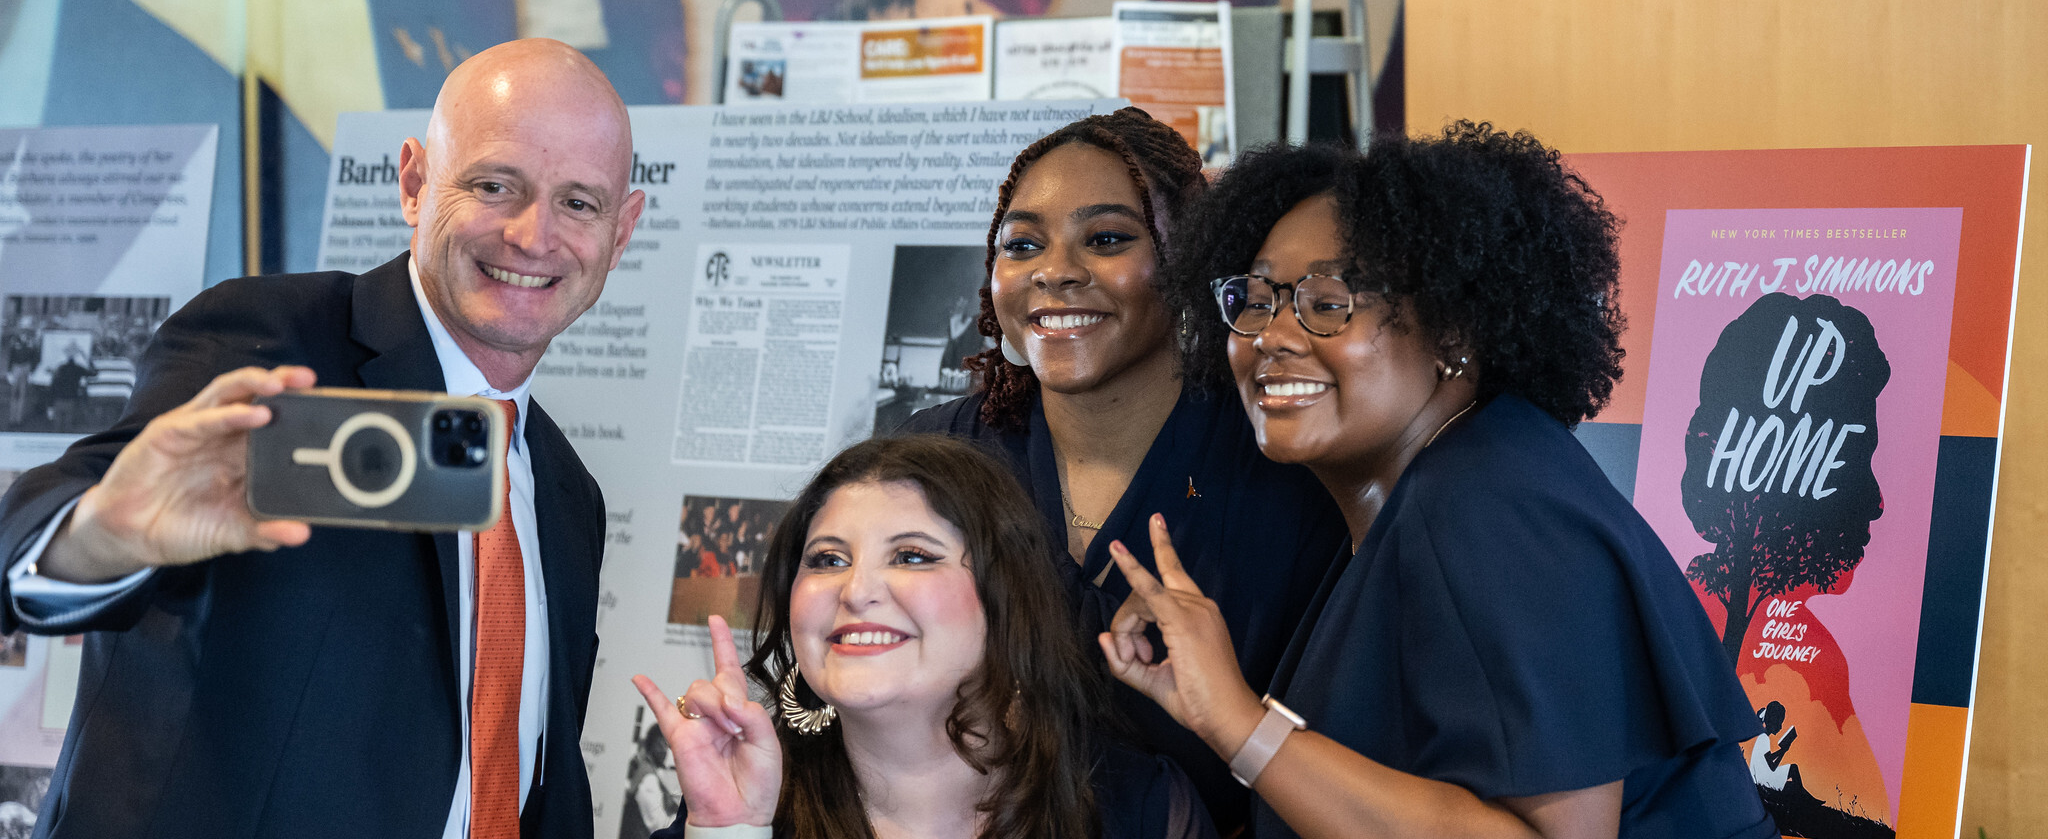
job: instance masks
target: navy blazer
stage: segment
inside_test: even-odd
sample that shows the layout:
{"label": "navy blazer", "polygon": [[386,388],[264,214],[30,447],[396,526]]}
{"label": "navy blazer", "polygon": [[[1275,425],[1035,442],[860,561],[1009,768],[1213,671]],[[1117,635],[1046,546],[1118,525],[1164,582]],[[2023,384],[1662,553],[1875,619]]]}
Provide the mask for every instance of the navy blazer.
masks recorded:
{"label": "navy blazer", "polygon": [[[1091,543],[1083,564],[1074,562],[1066,549],[1068,521],[1057,470],[1056,453],[1041,401],[1035,398],[1024,428],[992,428],[979,417],[986,394],[974,394],[914,414],[900,431],[945,433],[978,441],[1003,456],[1042,514],[1054,554],[1051,560],[1075,605],[1082,650],[1101,662],[1096,640],[1132,590],[1120,572],[1113,572],[1108,543],[1119,540],[1155,575],[1148,516],[1163,514],[1188,575],[1215,601],[1225,620],[1243,676],[1255,690],[1265,687],[1340,546],[1348,545],[1346,523],[1328,492],[1304,466],[1273,463],[1262,455],[1243,406],[1233,394],[1207,395],[1187,386],[1155,438],[1135,476]],[[1115,682],[1112,703],[1134,727],[1138,746],[1173,759],[1190,778],[1222,834],[1231,834],[1251,818],[1251,794],[1232,779],[1227,764],[1151,699]]]}
{"label": "navy blazer", "polygon": [[[154,573],[148,582],[88,617],[37,623],[0,608],[0,631],[87,635],[77,701],[36,837],[135,837],[440,837],[445,826],[461,757],[458,627],[458,548],[454,536],[317,527],[300,548],[231,555]],[[60,507],[92,485],[148,420],[184,402],[220,373],[243,366],[307,365],[322,385],[441,391],[446,387],[402,257],[359,276],[335,272],[229,280],[203,293],[164,323],[140,363],[135,394],[114,429],[84,438],[55,462],[24,473],[0,502],[0,557],[19,558]],[[527,420],[550,639],[545,738],[522,818],[524,836],[587,837],[593,833],[591,797],[579,743],[597,645],[594,621],[604,532],[601,492],[557,426],[535,403]]]}
{"label": "navy blazer", "polygon": [[[1762,805],[1739,744],[1760,734],[1761,725],[1694,593],[1657,533],[1612,485],[1564,424],[1513,393],[1496,396],[1413,456],[1354,554],[1333,567],[1275,674],[1271,690],[1319,734],[1391,769],[1456,785],[1485,800],[1577,790],[1623,780],[1618,839],[1775,839],[1781,835]],[[1261,801],[1254,833],[1261,839],[1298,835]]]}

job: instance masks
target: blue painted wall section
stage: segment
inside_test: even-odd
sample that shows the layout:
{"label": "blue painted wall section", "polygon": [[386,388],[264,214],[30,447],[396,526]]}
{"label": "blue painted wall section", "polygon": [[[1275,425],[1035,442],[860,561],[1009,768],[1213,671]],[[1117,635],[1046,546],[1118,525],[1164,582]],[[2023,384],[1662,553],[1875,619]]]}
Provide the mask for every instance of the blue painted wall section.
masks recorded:
{"label": "blue painted wall section", "polygon": [[127,0],[66,0],[61,11],[42,124],[51,126],[208,123],[220,126],[204,280],[207,286],[243,274],[241,124],[240,81],[193,44]]}
{"label": "blue painted wall section", "polygon": [[266,176],[278,178],[274,183],[266,185],[266,193],[273,202],[268,211],[279,216],[281,223],[273,226],[277,239],[266,238],[264,245],[267,267],[278,271],[300,273],[316,270],[321,226],[331,157],[297,115],[279,101],[274,118],[267,129],[273,133],[268,144],[278,153],[275,161],[266,161]]}

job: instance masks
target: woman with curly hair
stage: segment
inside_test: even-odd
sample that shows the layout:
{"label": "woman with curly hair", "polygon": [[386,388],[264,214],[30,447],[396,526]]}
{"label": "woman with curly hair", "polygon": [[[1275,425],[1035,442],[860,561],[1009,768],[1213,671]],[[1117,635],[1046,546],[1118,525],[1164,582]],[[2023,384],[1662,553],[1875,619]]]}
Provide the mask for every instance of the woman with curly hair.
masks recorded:
{"label": "woman with curly hair", "polygon": [[[1184,776],[1171,763],[1101,740],[1092,727],[1106,686],[1069,629],[1044,617],[1063,608],[1038,517],[1003,464],[964,441],[928,434],[860,442],[832,459],[794,501],[774,533],[764,560],[751,659],[743,666],[723,619],[710,620],[716,674],[672,700],[644,676],[634,679],[673,752],[687,815],[656,837],[744,839],[862,839],[866,837],[1042,837],[1052,839],[1214,839]],[[774,697],[775,712],[749,698],[748,681]]]}
{"label": "woman with curly hair", "polygon": [[[1619,370],[1616,221],[1589,187],[1532,137],[1461,122],[1436,138],[1381,141],[1366,154],[1326,149],[1275,149],[1246,156],[1194,211],[1172,260],[1170,301],[1208,309],[1190,324],[1189,380],[1236,387],[1267,455],[1313,469],[1345,512],[1356,554],[1334,567],[1264,699],[1235,672],[1226,630],[1198,583],[1180,569],[1162,522],[1152,523],[1158,578],[1115,551],[1136,591],[1100,640],[1115,675],[1155,699],[1205,740],[1258,795],[1257,837],[1775,837],[1738,748],[1760,728],[1697,600],[1659,539],[1571,435],[1571,427],[1604,406]],[[1145,626],[1156,623],[1168,654],[1155,664]]]}
{"label": "woman with curly hair", "polygon": [[[1242,409],[1226,395],[1182,386],[1174,342],[1174,316],[1154,283],[1160,248],[1172,223],[1206,186],[1200,159],[1176,131],[1133,107],[1066,125],[1020,152],[1000,189],[990,231],[979,328],[1000,346],[966,361],[983,384],[979,392],[912,416],[905,429],[962,435],[1006,452],[1016,475],[1036,502],[1057,551],[1055,560],[1080,610],[1078,623],[1089,644],[1130,591],[1106,549],[1111,540],[1144,543],[1145,519],[1156,512],[1170,517],[1183,544],[1202,546],[1184,556],[1188,572],[1219,599],[1242,670],[1254,684],[1264,685],[1343,538],[1343,519],[1307,469],[1273,463],[1260,454]],[[1226,835],[1249,818],[1251,799],[1203,744],[1142,696],[1118,689],[1117,703],[1134,724],[1139,744],[1172,757],[1187,770]]]}

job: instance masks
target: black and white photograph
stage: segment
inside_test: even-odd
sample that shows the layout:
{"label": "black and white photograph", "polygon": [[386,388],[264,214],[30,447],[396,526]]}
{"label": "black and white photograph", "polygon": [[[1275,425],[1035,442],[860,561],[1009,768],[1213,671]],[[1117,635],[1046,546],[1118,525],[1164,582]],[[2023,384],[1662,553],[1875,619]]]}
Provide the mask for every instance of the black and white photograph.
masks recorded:
{"label": "black and white photograph", "polygon": [[645,707],[635,707],[633,741],[636,747],[628,763],[620,823],[619,839],[648,839],[652,832],[670,826],[680,809],[681,791],[673,755],[652,716]]}
{"label": "black and white photograph", "polygon": [[[0,637],[0,667],[22,668],[26,666],[28,646],[28,633],[19,631]],[[19,470],[0,469],[0,494],[4,494],[20,474]]]}
{"label": "black and white photograph", "polygon": [[973,385],[971,375],[962,365],[963,359],[995,346],[993,339],[980,335],[975,325],[980,313],[979,290],[986,278],[984,246],[914,246],[902,245],[895,248],[886,332],[878,381],[879,387],[874,430],[885,434],[901,426],[913,413],[967,394]]}
{"label": "black and white photograph", "polygon": [[7,296],[0,306],[0,347],[4,347],[7,367],[6,386],[0,396],[5,405],[3,431],[78,434],[104,430],[116,420],[132,392],[136,378],[136,365],[157,327],[171,312],[170,297],[53,296]]}
{"label": "black and white photograph", "polygon": [[51,784],[52,769],[47,767],[0,765],[0,839],[28,839],[33,834],[39,812]]}

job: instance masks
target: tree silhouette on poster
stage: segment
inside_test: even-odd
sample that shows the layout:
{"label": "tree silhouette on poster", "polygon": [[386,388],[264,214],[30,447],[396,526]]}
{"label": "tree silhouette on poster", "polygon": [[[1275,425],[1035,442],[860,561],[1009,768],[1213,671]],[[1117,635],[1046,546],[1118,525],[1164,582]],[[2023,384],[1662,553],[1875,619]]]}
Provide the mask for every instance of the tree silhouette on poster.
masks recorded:
{"label": "tree silhouette on poster", "polygon": [[1731,660],[1737,660],[1758,608],[1773,597],[1811,587],[1818,593],[1831,593],[1861,561],[1870,537],[1870,522],[1883,514],[1883,500],[1870,464],[1878,441],[1876,399],[1890,378],[1890,367],[1866,315],[1824,294],[1801,298],[1777,292],[1764,296],[1724,329],[1701,370],[1700,403],[1687,429],[1681,501],[1698,535],[1716,547],[1691,559],[1685,574],[1727,609],[1721,636]]}

